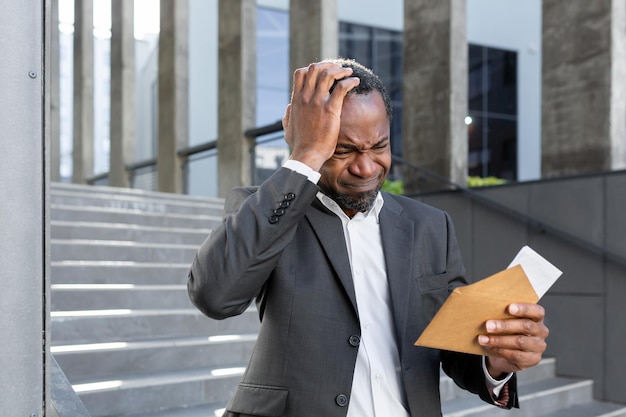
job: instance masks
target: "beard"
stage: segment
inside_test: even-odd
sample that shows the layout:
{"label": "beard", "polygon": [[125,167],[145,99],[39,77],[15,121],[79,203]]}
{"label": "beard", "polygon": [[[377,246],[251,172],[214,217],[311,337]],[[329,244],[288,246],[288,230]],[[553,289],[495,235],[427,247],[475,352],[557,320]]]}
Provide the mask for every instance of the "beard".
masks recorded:
{"label": "beard", "polygon": [[374,189],[367,191],[350,194],[348,193],[341,193],[321,182],[317,183],[322,192],[336,202],[341,208],[361,212],[366,212],[371,209],[382,186],[382,182]]}

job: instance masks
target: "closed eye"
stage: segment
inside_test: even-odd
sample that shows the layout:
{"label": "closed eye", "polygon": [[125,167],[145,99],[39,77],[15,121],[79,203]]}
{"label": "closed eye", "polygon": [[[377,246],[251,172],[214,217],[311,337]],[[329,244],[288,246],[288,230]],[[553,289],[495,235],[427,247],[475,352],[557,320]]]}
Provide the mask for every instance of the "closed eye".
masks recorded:
{"label": "closed eye", "polygon": [[334,154],[336,156],[343,156],[348,155],[358,150],[357,148],[346,144],[338,144],[336,147]]}

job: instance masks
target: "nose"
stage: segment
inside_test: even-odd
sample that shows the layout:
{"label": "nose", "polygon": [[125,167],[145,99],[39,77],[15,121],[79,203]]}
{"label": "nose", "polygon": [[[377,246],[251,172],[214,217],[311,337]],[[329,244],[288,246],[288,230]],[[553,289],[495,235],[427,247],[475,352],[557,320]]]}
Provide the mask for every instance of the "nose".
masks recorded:
{"label": "nose", "polygon": [[349,168],[350,173],[356,176],[363,178],[369,178],[376,174],[378,167],[376,163],[372,158],[366,151],[362,153],[357,153]]}

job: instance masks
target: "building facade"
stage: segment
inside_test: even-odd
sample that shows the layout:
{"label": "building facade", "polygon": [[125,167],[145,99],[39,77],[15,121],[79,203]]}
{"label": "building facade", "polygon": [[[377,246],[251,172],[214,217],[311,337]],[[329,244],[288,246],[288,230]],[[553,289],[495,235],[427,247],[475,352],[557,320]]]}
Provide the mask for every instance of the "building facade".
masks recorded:
{"label": "building facade", "polygon": [[[626,165],[625,125],[626,100],[612,93],[621,81],[624,32],[619,25],[624,13],[618,1],[601,10],[575,2],[558,9],[558,2],[477,0],[447,3],[447,8],[427,0],[406,4],[401,0],[377,1],[336,0],[315,2],[334,9],[323,18],[337,24],[336,55],[358,59],[383,77],[396,108],[392,130],[393,153],[464,186],[466,176],[501,178],[510,181],[526,181],[561,175],[623,169]],[[243,56],[241,49],[220,50],[220,21],[224,22],[224,4],[218,0],[188,0],[186,24],[187,100],[187,131],[182,145],[193,148],[211,142],[221,143],[224,159],[252,158],[252,168],[239,175],[237,183],[257,182],[289,156],[280,136],[242,139],[250,149],[228,151],[230,140],[220,133],[219,112],[228,90],[220,96],[220,64],[226,56]],[[290,4],[300,4],[293,0],[241,1],[255,30],[247,35],[251,45],[243,103],[254,102],[247,111],[253,113],[241,131],[279,122],[289,98],[291,74],[290,51],[299,48],[290,17]],[[159,146],[158,78],[158,34],[153,31],[136,38],[136,127],[134,139],[134,157],[138,162],[157,158]],[[107,68],[110,53],[105,24],[95,30],[94,100],[95,104],[93,174],[104,184],[109,166],[109,106],[110,77]],[[449,123],[457,125],[453,134],[429,122],[448,117],[438,109],[433,113],[403,107],[421,93],[459,95],[454,91],[444,91],[455,83],[444,81],[441,91],[425,91],[423,86],[434,83],[425,69],[432,60],[434,73],[441,70],[437,60],[448,54],[450,70],[464,73],[457,87],[468,97]],[[614,19],[593,45],[605,59],[599,62],[590,62],[569,89],[552,79],[563,69],[571,69],[583,56],[558,52],[576,49],[582,41],[572,34],[561,40],[552,28],[562,26],[566,18],[590,21],[592,15],[599,20]],[[71,178],[72,131],[71,94],[64,86],[71,85],[70,23],[62,14],[61,59],[61,153],[60,166],[61,178]],[[220,168],[218,151],[215,147],[185,159],[185,193],[220,196],[219,173],[232,168],[228,162]],[[593,117],[597,138],[574,115],[584,111],[584,103],[560,105],[572,96],[600,100],[605,97],[607,117]],[[439,12],[456,26],[448,26],[449,35],[460,31],[461,54],[446,39],[431,36],[442,31],[427,20]],[[135,170],[134,187],[157,189],[155,169]],[[570,163],[563,157],[569,145],[574,149],[588,149],[587,155],[595,155],[596,161]],[[464,173],[457,174],[429,160],[456,160]],[[142,4],[158,11],[159,0],[136,0],[135,8]],[[415,102],[418,109],[428,109],[436,100],[426,97]],[[158,18],[158,14],[135,13],[135,23]],[[462,136],[444,147],[437,145],[449,136]],[[599,92],[595,87],[594,79],[609,79]],[[402,180],[403,171],[393,170],[392,176]],[[308,22],[297,22],[298,30],[308,28]],[[68,9],[72,0],[57,0]],[[111,13],[105,7],[93,13]],[[461,116],[466,128],[457,128]],[[548,65],[542,65],[542,57],[549,57]],[[612,126],[608,131],[601,131],[604,125]],[[432,43],[431,51],[421,47]],[[415,28],[424,28],[414,37]],[[548,12],[549,23],[542,17]],[[100,7],[107,2],[95,2]]]}

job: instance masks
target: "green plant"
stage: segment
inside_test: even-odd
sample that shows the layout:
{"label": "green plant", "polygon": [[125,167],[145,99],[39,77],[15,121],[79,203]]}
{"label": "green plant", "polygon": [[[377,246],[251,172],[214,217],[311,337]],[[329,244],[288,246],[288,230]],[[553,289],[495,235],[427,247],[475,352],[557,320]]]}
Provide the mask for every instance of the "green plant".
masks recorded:
{"label": "green plant", "polygon": [[471,188],[478,187],[490,186],[504,184],[507,182],[505,179],[498,178],[493,176],[485,177],[470,176],[467,180],[467,186]]}
{"label": "green plant", "polygon": [[403,195],[404,193],[404,189],[403,182],[400,180],[392,180],[386,179],[383,184],[382,189],[384,191],[394,194]]}

